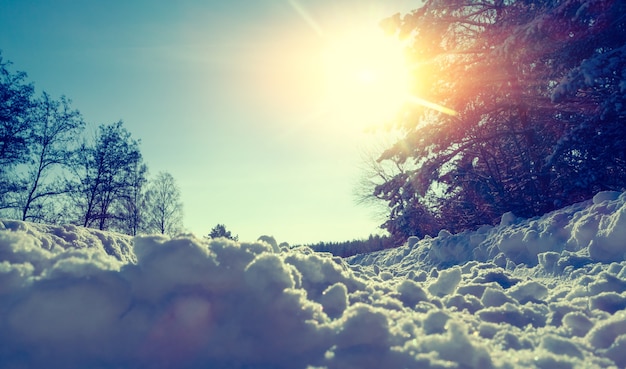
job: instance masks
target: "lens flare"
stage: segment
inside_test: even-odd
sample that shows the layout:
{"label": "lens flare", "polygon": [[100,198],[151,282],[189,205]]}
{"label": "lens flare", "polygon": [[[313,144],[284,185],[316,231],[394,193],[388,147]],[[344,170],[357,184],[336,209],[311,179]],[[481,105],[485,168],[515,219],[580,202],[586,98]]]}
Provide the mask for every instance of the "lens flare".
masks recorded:
{"label": "lens flare", "polygon": [[430,101],[421,98],[416,96],[409,96],[408,99],[409,102],[429,108],[451,116],[457,116],[458,112],[452,109]]}

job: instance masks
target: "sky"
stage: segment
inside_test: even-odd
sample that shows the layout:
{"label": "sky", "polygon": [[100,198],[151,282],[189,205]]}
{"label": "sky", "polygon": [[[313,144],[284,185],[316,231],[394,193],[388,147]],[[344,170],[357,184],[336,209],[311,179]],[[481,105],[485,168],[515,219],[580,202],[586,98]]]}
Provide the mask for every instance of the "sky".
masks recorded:
{"label": "sky", "polygon": [[292,244],[350,240],[378,232],[381,221],[370,208],[357,204],[355,190],[362,174],[362,152],[380,143],[384,132],[372,128],[387,120],[391,111],[383,98],[394,99],[395,84],[383,86],[384,95],[365,95],[363,86],[344,81],[344,75],[359,72],[360,84],[371,79],[368,71],[352,67],[364,60],[376,60],[391,53],[377,46],[374,39],[382,35],[377,26],[379,21],[398,12],[405,13],[416,7],[417,1],[296,0],[246,1],[81,1],[77,0],[45,1],[0,0],[0,47],[4,58],[13,62],[13,69],[26,72],[38,91],[46,91],[54,97],[68,96],[92,128],[122,120],[135,139],[141,139],[141,151],[152,175],[165,170],[172,174],[181,188],[186,228],[196,234],[206,234],[219,222],[246,241],[267,233]]}
{"label": "sky", "polygon": [[406,368],[521,369],[626,368],[626,193],[600,191],[594,198],[532,219],[521,219],[507,212],[499,224],[457,234],[441,231],[437,237],[411,238],[400,247],[343,258],[312,251],[309,247],[279,248],[275,241],[238,243],[227,240],[156,235],[135,237],[74,226],[57,226],[0,219],[0,366],[4,369],[33,368],[148,368],[152,369],[237,368],[402,369]]}

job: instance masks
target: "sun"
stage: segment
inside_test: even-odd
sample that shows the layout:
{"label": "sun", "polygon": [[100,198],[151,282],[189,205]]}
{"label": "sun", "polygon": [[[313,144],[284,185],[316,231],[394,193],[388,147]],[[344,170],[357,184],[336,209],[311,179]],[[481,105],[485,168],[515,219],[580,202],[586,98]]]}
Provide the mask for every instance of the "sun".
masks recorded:
{"label": "sun", "polygon": [[355,29],[338,35],[331,40],[324,51],[323,60],[327,104],[330,110],[339,116],[345,124],[364,126],[383,123],[393,118],[407,100],[410,86],[410,75],[404,55],[405,45],[395,38],[386,36],[380,29],[375,27]]}

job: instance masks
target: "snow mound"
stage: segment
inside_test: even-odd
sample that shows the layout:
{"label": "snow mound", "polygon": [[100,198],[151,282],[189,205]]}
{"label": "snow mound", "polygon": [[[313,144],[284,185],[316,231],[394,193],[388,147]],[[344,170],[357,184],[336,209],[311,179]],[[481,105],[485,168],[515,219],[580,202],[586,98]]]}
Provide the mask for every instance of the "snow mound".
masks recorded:
{"label": "snow mound", "polygon": [[1,242],[11,243],[10,239],[17,243],[27,243],[55,255],[60,253],[64,250],[86,249],[95,248],[105,252],[123,263],[136,262],[132,244],[132,237],[115,233],[84,228],[73,225],[57,226],[11,220],[0,219],[0,232]]}
{"label": "snow mound", "polygon": [[415,263],[419,263],[419,268],[445,268],[466,263],[470,261],[492,262],[502,268],[513,269],[518,265],[532,267],[540,264],[544,270],[559,273],[570,271],[586,264],[597,262],[620,262],[626,259],[626,193],[608,192],[599,192],[592,200],[574,205],[533,219],[518,219],[511,213],[503,214],[501,225],[494,227],[484,226],[476,231],[453,235],[443,230],[438,236],[410,242],[399,248],[352,257],[349,262],[364,265],[376,264],[388,266],[396,275],[405,274],[415,269]]}
{"label": "snow mound", "polygon": [[128,237],[76,227],[56,227],[12,221],[0,222],[0,368],[291,368],[613,368],[626,366],[626,279],[625,194],[601,193],[591,200],[528,221],[508,214],[500,225],[454,235],[443,231],[437,238],[414,239],[401,248],[343,259],[301,248],[278,248],[266,241],[250,242],[198,239],[190,235],[171,238],[160,236]]}

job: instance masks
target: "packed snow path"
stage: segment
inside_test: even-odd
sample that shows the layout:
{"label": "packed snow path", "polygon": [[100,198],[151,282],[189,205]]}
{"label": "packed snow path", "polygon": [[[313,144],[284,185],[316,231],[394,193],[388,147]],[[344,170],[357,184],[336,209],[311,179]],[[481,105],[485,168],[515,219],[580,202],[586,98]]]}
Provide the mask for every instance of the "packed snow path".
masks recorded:
{"label": "packed snow path", "polygon": [[591,200],[531,220],[516,219],[511,213],[503,216],[502,225],[454,235],[442,231],[437,238],[413,239],[400,248],[342,259],[303,248],[279,250],[274,241],[252,243],[197,239],[190,235],[170,239],[162,236],[130,237],[71,226],[59,227],[13,221],[0,221],[0,368],[468,368],[626,368],[626,194],[602,192]]}

